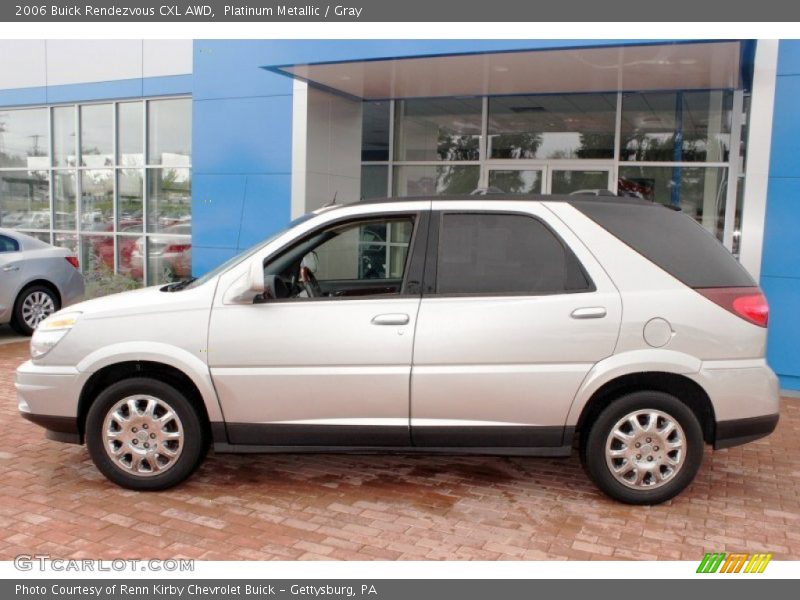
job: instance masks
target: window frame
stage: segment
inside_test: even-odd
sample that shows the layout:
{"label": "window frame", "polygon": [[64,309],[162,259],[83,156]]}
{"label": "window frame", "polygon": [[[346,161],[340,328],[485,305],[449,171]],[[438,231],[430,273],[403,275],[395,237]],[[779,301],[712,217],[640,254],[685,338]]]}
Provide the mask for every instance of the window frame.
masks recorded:
{"label": "window frame", "polygon": [[428,235],[431,219],[429,210],[410,210],[406,211],[370,213],[359,215],[351,215],[328,221],[307,232],[301,237],[292,241],[287,245],[264,257],[262,261],[262,270],[271,262],[284,256],[311,238],[327,230],[349,225],[381,220],[397,220],[411,217],[413,227],[402,280],[399,293],[391,294],[352,296],[325,296],[315,297],[271,298],[262,304],[285,303],[305,303],[309,302],[393,300],[401,298],[419,298],[422,294],[421,283],[423,279]]}
{"label": "window frame", "polygon": [[[593,293],[597,291],[597,286],[584,265],[568,243],[542,218],[525,211],[478,209],[473,210],[465,209],[432,211],[429,228],[427,249],[422,290],[423,297],[434,298],[485,298],[508,297],[537,297]],[[441,238],[440,233],[445,216],[454,214],[465,215],[519,216],[529,218],[539,223],[552,235],[568,255],[571,255],[587,282],[587,288],[572,290],[559,290],[540,292],[525,291],[521,292],[456,292],[440,293],[437,289],[438,261],[441,247]]]}

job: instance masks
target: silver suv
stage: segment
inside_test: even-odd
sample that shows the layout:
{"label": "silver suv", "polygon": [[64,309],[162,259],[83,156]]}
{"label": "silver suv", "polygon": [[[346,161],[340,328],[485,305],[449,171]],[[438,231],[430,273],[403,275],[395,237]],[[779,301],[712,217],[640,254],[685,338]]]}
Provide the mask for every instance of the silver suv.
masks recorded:
{"label": "silver suv", "polygon": [[46,428],[51,439],[86,444],[97,467],[114,483],[137,490],[159,490],[178,484],[195,470],[210,443],[217,452],[390,452],[459,453],[528,456],[569,456],[576,445],[590,478],[608,495],[626,503],[653,504],[672,498],[694,479],[707,444],[724,449],[768,435],[778,423],[778,383],[764,359],[768,307],[755,282],[716,239],[685,214],[641,200],[600,197],[552,197],[467,196],[441,199],[394,199],[328,207],[298,219],[286,230],[195,280],[84,302],[51,316],[38,327],[31,341],[32,358],[16,371],[20,412]]}

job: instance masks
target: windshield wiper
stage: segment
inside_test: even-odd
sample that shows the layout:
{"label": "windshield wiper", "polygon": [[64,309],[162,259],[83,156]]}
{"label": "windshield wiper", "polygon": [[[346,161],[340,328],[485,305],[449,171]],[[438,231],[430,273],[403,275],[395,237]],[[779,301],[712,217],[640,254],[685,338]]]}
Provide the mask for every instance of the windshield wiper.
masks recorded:
{"label": "windshield wiper", "polygon": [[178,291],[186,287],[197,279],[196,277],[192,277],[183,280],[166,285],[162,290],[171,292]]}

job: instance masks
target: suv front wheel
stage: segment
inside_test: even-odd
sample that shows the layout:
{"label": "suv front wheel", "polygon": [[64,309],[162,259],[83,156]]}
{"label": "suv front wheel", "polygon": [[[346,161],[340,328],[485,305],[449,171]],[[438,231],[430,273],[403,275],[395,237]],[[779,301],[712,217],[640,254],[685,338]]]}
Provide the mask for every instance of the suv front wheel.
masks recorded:
{"label": "suv front wheel", "polygon": [[629,504],[649,505],[661,503],[674,497],[691,483],[701,464],[704,450],[702,429],[693,411],[674,396],[662,392],[642,391],[628,394],[614,401],[601,412],[592,425],[581,447],[581,457],[588,475],[601,490],[614,499]]}
{"label": "suv front wheel", "polygon": [[184,395],[174,387],[156,379],[140,377],[122,380],[111,385],[100,393],[88,412],[86,423],[87,447],[95,465],[110,480],[123,487],[135,490],[162,490],[176,485],[184,480],[196,469],[203,457],[205,448],[204,432],[198,412]]}

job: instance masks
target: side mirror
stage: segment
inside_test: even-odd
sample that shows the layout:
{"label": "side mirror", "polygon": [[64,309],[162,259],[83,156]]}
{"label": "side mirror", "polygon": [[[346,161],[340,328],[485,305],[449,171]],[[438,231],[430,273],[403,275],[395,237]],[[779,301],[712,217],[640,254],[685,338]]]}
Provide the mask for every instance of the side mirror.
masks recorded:
{"label": "side mirror", "polygon": [[248,282],[249,290],[255,294],[263,294],[265,290],[265,282],[263,261],[259,260],[251,260],[248,272]]}
{"label": "side mirror", "polygon": [[263,264],[261,260],[251,259],[247,272],[238,278],[228,290],[223,298],[223,302],[228,303],[241,304],[252,303],[255,298],[265,292],[265,280],[263,270]]}

